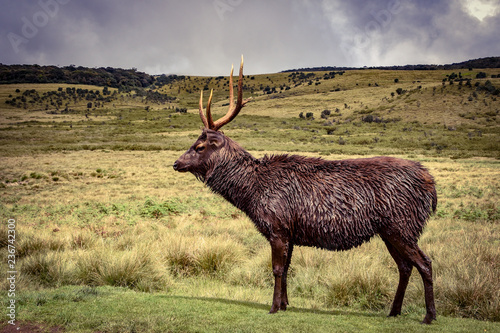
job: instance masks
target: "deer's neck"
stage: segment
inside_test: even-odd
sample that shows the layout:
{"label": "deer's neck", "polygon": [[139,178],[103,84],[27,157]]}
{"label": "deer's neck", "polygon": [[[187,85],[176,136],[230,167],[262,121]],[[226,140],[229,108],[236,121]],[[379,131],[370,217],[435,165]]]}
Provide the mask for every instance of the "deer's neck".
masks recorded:
{"label": "deer's neck", "polygon": [[259,162],[246,151],[242,151],[219,163],[210,174],[205,181],[206,185],[210,187],[212,191],[219,194],[235,206],[248,214],[251,207],[254,204],[255,196],[258,192],[255,174],[256,167]]}

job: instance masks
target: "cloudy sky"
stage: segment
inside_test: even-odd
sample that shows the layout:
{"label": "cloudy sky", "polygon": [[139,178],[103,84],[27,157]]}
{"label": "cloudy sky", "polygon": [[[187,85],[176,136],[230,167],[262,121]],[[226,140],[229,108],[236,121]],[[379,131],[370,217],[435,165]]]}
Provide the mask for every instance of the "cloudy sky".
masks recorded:
{"label": "cloudy sky", "polygon": [[443,64],[490,56],[500,56],[500,0],[382,0],[376,1],[342,0],[71,0],[0,0],[0,63],[7,64],[74,65],[78,66],[136,68],[151,74],[227,75],[231,63],[237,64],[242,53],[245,57],[245,74],[254,74],[274,72],[295,68],[319,66],[373,66],[419,64]]}

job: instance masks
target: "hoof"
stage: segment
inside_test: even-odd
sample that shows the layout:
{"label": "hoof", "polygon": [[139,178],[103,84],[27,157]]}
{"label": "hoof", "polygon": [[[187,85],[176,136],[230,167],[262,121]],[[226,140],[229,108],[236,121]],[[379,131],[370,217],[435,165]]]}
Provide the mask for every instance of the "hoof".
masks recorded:
{"label": "hoof", "polygon": [[432,314],[427,314],[422,322],[422,324],[426,324],[427,325],[431,324],[433,320],[436,320],[436,315]]}
{"label": "hoof", "polygon": [[391,311],[388,315],[387,317],[395,317],[399,315],[401,315],[401,311]]}

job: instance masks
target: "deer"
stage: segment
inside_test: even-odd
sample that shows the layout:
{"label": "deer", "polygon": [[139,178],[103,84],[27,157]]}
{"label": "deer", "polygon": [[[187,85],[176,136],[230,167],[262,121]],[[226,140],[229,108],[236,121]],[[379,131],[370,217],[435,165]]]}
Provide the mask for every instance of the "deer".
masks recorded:
{"label": "deer", "polygon": [[404,296],[413,268],[417,269],[423,281],[426,313],[422,323],[429,324],[436,319],[431,259],[418,247],[418,240],[430,215],[436,210],[437,200],[434,178],[419,162],[387,156],[365,158],[334,160],[285,154],[265,156],[257,159],[219,130],[233,120],[251,99],[243,99],[243,59],[242,55],[239,73],[237,100],[235,104],[233,89],[233,65],[229,77],[229,111],[222,117],[214,122],[211,114],[212,90],[204,113],[202,90],[200,94],[199,114],[204,126],[201,134],[191,147],[174,162],[173,169],[179,172],[190,172],[208,187],[247,215],[261,234],[267,239],[271,247],[274,288],[270,314],[286,310],[289,303],[287,292],[287,274],[295,246],[308,246],[334,251],[342,251],[357,247],[379,234],[397,266],[399,273],[399,281],[389,316],[400,316]]}

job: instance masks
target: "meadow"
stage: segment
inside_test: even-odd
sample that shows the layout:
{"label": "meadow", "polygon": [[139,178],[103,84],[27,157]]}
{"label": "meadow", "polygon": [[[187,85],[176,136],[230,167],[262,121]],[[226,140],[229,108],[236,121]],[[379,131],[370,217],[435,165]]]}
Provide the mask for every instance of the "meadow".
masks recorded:
{"label": "meadow", "polygon": [[[438,320],[427,328],[419,324],[425,313],[422,281],[414,269],[403,306],[403,315],[386,319],[398,281],[397,267],[379,237],[348,252],[331,252],[299,246],[292,259],[289,286],[290,310],[268,316],[273,284],[270,247],[245,215],[213,193],[189,174],[175,173],[171,165],[196,140],[201,128],[197,107],[200,89],[214,89],[216,118],[227,109],[227,78],[190,77],[164,86],[157,91],[177,98],[154,104],[142,94],[117,92],[112,99],[87,107],[90,99],[56,95],[75,85],[49,84],[16,84],[0,86],[0,213],[2,222],[0,229],[1,300],[4,310],[10,303],[8,275],[8,219],[15,219],[16,323],[24,327],[72,332],[168,332],[232,331],[251,332],[298,331],[471,332],[500,331],[500,155],[499,98],[495,87],[500,87],[499,69],[483,69],[454,74],[449,71],[396,71],[362,70],[334,74],[318,72],[307,75],[285,73],[245,76],[245,96],[254,98],[223,131],[257,157],[284,152],[333,159],[382,155],[391,155],[421,161],[437,180],[438,209],[428,222],[419,244],[433,261]],[[84,89],[103,94],[103,87],[77,86]],[[479,71],[487,73],[487,78],[475,79]],[[9,326],[4,316],[0,325]],[[3,103],[16,97],[17,103]]]}

